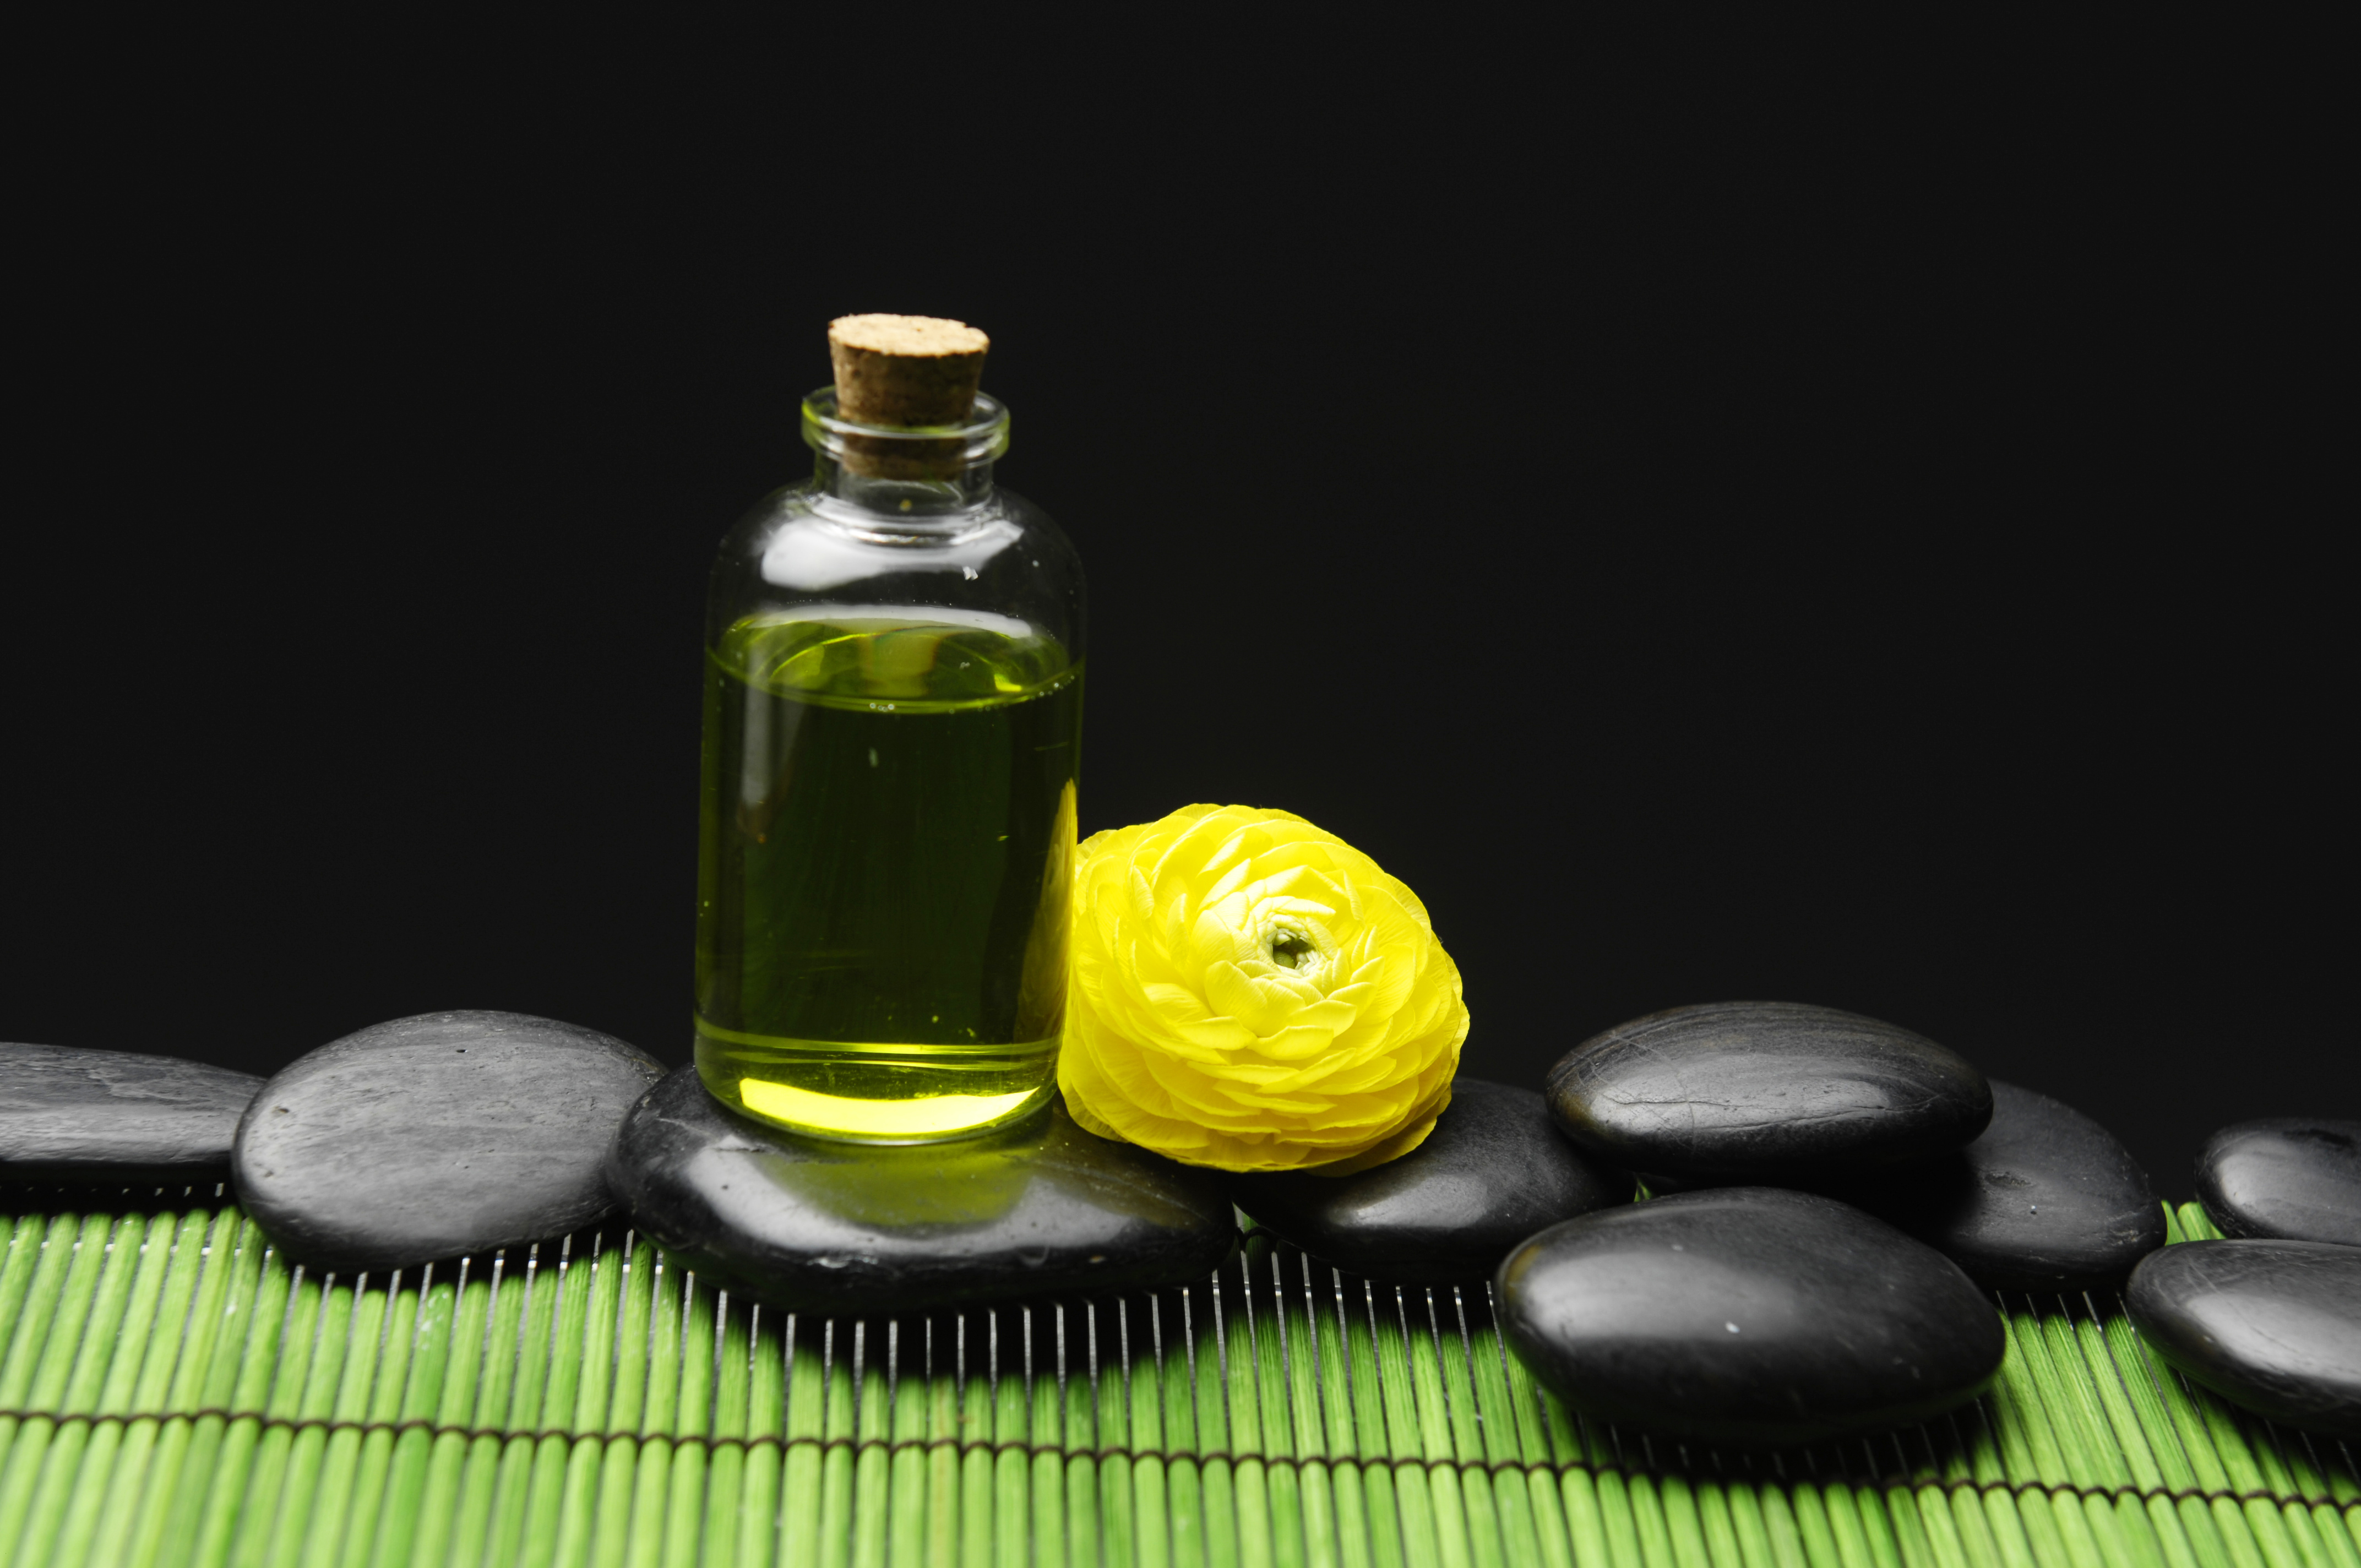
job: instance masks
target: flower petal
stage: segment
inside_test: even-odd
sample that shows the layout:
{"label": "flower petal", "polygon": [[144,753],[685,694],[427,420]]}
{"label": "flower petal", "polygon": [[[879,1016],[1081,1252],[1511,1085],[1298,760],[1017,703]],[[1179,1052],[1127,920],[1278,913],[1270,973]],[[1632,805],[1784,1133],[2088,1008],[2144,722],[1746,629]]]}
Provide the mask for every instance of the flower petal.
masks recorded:
{"label": "flower petal", "polygon": [[1409,889],[1358,851],[1285,811],[1196,805],[1154,822],[1093,835],[1078,855],[1073,974],[1060,1081],[1078,1123],[1095,1135],[1127,1138],[1176,1158],[1232,1170],[1334,1169],[1398,1156],[1422,1139],[1444,1104],[1467,1025],[1458,970],[1434,938],[1426,911]]}

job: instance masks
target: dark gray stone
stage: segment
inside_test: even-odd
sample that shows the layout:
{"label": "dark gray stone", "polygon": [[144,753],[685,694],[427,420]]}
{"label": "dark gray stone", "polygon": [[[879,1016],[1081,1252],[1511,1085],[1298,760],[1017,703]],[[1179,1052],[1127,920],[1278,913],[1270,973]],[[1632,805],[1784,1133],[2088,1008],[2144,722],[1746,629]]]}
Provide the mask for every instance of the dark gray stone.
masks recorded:
{"label": "dark gray stone", "polygon": [[2130,1317],[2150,1345],[2192,1380],[2267,1418],[2350,1437],[2361,1437],[2361,1248],[2295,1241],[2235,1240],[2187,1243],[2152,1253],[2133,1273],[2124,1297]]}
{"label": "dark gray stone", "polygon": [[1993,1117],[1983,1134],[1960,1153],[1926,1165],[1894,1168],[1830,1190],[1941,1251],[1986,1289],[2045,1293],[2107,1289],[2119,1286],[2137,1262],[2167,1241],[2163,1213],[2139,1165],[2104,1127],[2059,1101],[2014,1085],[1993,1081]]}
{"label": "dark gray stone", "polygon": [[0,1180],[104,1187],[211,1185],[227,1177],[236,1123],[265,1080],[247,1074],[174,1058],[71,1047],[0,1043]]}
{"label": "dark gray stone", "polygon": [[1992,1095],[1982,1074],[1947,1048],[1899,1026],[1828,1008],[1784,1003],[1730,1003],[1675,1008],[1613,1027],[1578,1045],[1551,1069],[1544,1087],[1557,1122],[1588,1154],[1650,1179],[1652,1187],[1720,1181],[1784,1184],[1936,1157],[1962,1147],[1982,1132],[1992,1114]]}
{"label": "dark gray stone", "polygon": [[2004,1330],[1994,1305],[1946,1257],[1857,1209],[1819,1195],[1767,1188],[1725,1188],[1603,1210],[1554,1226],[1528,1240],[1504,1261],[1497,1278],[1500,1328],[1536,1376],[1576,1409],[1603,1420],[1719,1442],[1776,1446],[1924,1420],[1976,1397],[2002,1363]]}
{"label": "dark gray stone", "polygon": [[2202,1150],[2197,1167],[2197,1193],[2209,1216],[2225,1235],[2235,1238],[2300,1240],[2361,1246],[2361,1121],[2279,1117],[2235,1124],[2215,1133]]}
{"label": "dark gray stone", "polygon": [[1257,1223],[1327,1264],[1379,1279],[1422,1285],[1488,1279],[1511,1247],[1549,1224],[1632,1198],[1631,1180],[1589,1161],[1554,1127],[1543,1097],[1534,1091],[1462,1078],[1454,1082],[1452,1102],[1426,1139],[1407,1156],[1343,1178],[1301,1171],[1254,1175],[1232,1179],[1233,1200]]}
{"label": "dark gray stone", "polygon": [[346,1272],[399,1268],[549,1237],[595,1223],[613,1209],[600,1169],[616,1127],[637,1097],[665,1070],[649,1056],[605,1034],[550,1020],[499,1011],[431,1014],[375,1025],[310,1052],[268,1081],[239,1125],[233,1168],[237,1195],[250,1215],[294,1261]]}
{"label": "dark gray stone", "polygon": [[906,1147],[857,1146],[807,1139],[742,1118],[719,1104],[691,1069],[681,1069],[644,1095],[628,1115],[609,1156],[609,1180],[640,1228],[699,1272],[768,1304],[800,1311],[889,1317],[996,1299],[1201,1283],[1232,1254],[1237,1235],[1230,1204],[1213,1175],[1080,1130],[1059,1101],[1020,1126],[955,1142]]}

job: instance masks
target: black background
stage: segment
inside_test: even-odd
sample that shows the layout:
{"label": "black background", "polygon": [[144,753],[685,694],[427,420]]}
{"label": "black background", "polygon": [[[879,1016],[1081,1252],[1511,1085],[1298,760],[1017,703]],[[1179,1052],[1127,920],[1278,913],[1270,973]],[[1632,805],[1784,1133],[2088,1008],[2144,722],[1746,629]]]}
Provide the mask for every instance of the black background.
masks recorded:
{"label": "black background", "polygon": [[986,327],[1016,439],[1000,477],[1061,520],[1093,573],[1085,830],[1204,800],[1287,806],[1361,845],[1422,894],[1466,978],[1473,1073],[1527,1083],[1579,1038],[1657,1007],[1745,995],[1824,1002],[1897,1020],[2108,1121],[2176,1197],[2205,1132],[2260,1113],[2361,1112],[2348,994],[2354,682],[2343,575],[2320,536],[2350,520],[2348,281],[2330,100],[2293,76],[2312,41],[2189,29],[2100,42],[1690,32],[1611,42],[1481,25],[1340,32],[1213,12],[1159,30],[975,29],[879,12],[834,34],[618,30],[510,38],[366,23],[254,38],[98,31],[27,49],[12,189],[16,420],[0,562],[0,1037],[181,1054],[265,1072],[354,1027],[436,1007],[507,1008],[573,1019],[686,1057],[702,574],[718,536],[759,495],[807,471],[793,411],[825,377],[824,323],[862,309],[949,314]]}

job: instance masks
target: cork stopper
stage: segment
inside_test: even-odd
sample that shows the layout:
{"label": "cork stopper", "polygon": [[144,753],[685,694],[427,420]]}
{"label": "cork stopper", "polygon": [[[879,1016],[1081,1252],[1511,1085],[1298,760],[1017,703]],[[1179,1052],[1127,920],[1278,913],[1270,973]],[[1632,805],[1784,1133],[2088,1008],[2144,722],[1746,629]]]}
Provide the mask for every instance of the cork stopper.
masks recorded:
{"label": "cork stopper", "polygon": [[829,330],[839,418],[857,423],[891,427],[962,425],[970,420],[989,343],[986,334],[958,322],[928,317],[890,314],[857,314],[833,320]]}

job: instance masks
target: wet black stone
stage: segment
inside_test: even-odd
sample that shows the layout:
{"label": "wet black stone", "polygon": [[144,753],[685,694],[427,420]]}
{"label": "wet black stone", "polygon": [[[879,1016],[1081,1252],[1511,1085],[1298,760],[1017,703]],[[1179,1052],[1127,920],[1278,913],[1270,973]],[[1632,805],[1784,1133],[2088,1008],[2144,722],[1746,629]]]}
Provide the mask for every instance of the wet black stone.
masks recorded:
{"label": "wet black stone", "polygon": [[0,1180],[103,1187],[211,1185],[227,1177],[236,1123],[265,1080],[217,1067],[168,1057],[49,1046],[0,1044]]}
{"label": "wet black stone", "polygon": [[1543,1231],[1510,1254],[1497,1276],[1500,1327],[1536,1376],[1576,1408],[1600,1419],[1712,1442],[1775,1446],[1923,1420],[1974,1398],[2002,1363],[2005,1336],[1995,1307],[1949,1259],[1872,1216],[1824,1196],[1762,1187],[1698,1191],[1597,1212]]}
{"label": "wet black stone", "polygon": [[2171,1365],[2226,1398],[2274,1420],[2361,1438],[2361,1248],[2293,1240],[2199,1241],[2168,1247],[2150,1255],[2133,1273],[2124,1297],[2130,1316],[2147,1341]]}
{"label": "wet black stone", "polygon": [[2202,1152],[2197,1168],[2197,1195],[2217,1228],[2229,1237],[2310,1241],[2361,1246],[2361,1122],[2312,1118],[2278,1118],[2238,1124],[2215,1133]]}
{"label": "wet black stone", "polygon": [[1545,1087],[1554,1115],[1577,1144],[1601,1160],[1667,1183],[1749,1182],[1781,1184],[1936,1157],[1965,1146],[1985,1128],[1993,1105],[1983,1075],[1950,1050],[1899,1026],[1828,1008],[1780,1003],[1729,1003],[1679,1008],[1633,1020],[1583,1041],[1550,1069]]}
{"label": "wet black stone", "polygon": [[1333,1178],[1301,1171],[1234,1178],[1231,1197],[1257,1223],[1325,1263],[1374,1278],[1421,1285],[1488,1279],[1511,1248],[1539,1229],[1601,1207],[1631,1201],[1631,1179],[1585,1158],[1553,1124],[1545,1101],[1534,1091],[1462,1078],[1454,1082],[1452,1102],[1420,1147],[1395,1160],[1353,1175]]}
{"label": "wet black stone", "polygon": [[639,1227],[705,1277],[787,1310],[890,1316],[996,1299],[1150,1288],[1202,1281],[1231,1255],[1237,1237],[1230,1203],[1213,1175],[1080,1130],[1058,1102],[1019,1127],[957,1142],[905,1147],[867,1146],[801,1138],[728,1112],[705,1089],[693,1069],[681,1069],[646,1093],[628,1115],[609,1156],[609,1179]]}
{"label": "wet black stone", "polygon": [[239,1126],[234,1162],[236,1190],[250,1216],[298,1263],[341,1271],[392,1269],[553,1236],[595,1223],[613,1209],[601,1168],[615,1129],[631,1105],[665,1069],[623,1041],[565,1023],[499,1011],[431,1014],[377,1025],[313,1050],[269,1080]]}
{"label": "wet black stone", "polygon": [[2166,1244],[2164,1215],[2140,1167],[2107,1129],[2060,1102],[2020,1087],[1993,1081],[1993,1115],[1984,1133],[1960,1153],[1927,1165],[1895,1168],[1829,1190],[1941,1251],[1986,1289],[2045,1293],[2114,1288],[2141,1258]]}

